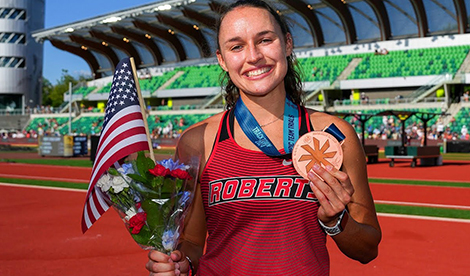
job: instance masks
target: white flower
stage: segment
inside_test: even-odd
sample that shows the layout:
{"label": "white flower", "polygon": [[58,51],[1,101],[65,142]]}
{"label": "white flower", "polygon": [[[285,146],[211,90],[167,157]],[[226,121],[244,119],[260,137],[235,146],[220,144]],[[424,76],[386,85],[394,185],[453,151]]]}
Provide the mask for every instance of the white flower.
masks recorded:
{"label": "white flower", "polygon": [[113,177],[111,186],[112,186],[114,193],[118,193],[122,191],[124,188],[129,187],[129,186],[125,180],[121,177]]}
{"label": "white flower", "polygon": [[133,173],[131,174],[135,173],[132,167],[120,167],[122,168],[118,168],[117,170],[127,183],[131,182],[133,180],[126,174]]}
{"label": "white flower", "polygon": [[106,173],[102,175],[99,180],[98,180],[96,185],[100,188],[102,192],[106,192],[110,189],[111,185],[111,180],[110,176]]}
{"label": "white flower", "polygon": [[131,218],[137,214],[137,212],[135,208],[133,207],[129,209],[125,212],[126,215],[125,220],[127,221],[131,220],[129,219]]}

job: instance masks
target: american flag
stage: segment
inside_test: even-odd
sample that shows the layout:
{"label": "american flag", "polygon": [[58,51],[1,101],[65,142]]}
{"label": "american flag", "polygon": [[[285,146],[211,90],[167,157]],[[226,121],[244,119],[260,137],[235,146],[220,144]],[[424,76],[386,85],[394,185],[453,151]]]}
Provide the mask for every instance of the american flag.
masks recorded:
{"label": "american flag", "polygon": [[97,148],[95,161],[94,162],[82,217],[82,232],[85,233],[100,216],[108,210],[110,206],[107,202],[107,195],[102,192],[95,184],[105,171],[109,169],[114,163],[127,156],[138,151],[149,150],[149,146],[142,114],[141,110],[132,68],[129,58],[124,58],[116,67],[108,100],[106,107],[102,130]]}

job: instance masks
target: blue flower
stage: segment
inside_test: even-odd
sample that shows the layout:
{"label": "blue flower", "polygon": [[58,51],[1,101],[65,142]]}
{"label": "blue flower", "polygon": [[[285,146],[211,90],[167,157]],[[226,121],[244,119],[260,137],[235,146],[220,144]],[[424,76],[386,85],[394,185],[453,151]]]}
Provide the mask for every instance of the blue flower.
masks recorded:
{"label": "blue flower", "polygon": [[176,243],[179,237],[179,233],[177,232],[173,232],[172,230],[168,230],[164,232],[162,236],[162,244],[165,250],[170,251],[174,250]]}
{"label": "blue flower", "polygon": [[189,191],[185,191],[181,197],[179,201],[179,203],[181,206],[185,206],[186,203],[190,198],[191,193]]}
{"label": "blue flower", "polygon": [[185,165],[177,160],[177,161],[172,160],[174,159],[167,159],[159,162],[158,163],[171,171],[178,169],[187,170],[189,166]]}
{"label": "blue flower", "polygon": [[123,169],[125,174],[134,173],[135,173],[134,168],[133,170],[133,165],[129,163],[125,163],[121,166]]}

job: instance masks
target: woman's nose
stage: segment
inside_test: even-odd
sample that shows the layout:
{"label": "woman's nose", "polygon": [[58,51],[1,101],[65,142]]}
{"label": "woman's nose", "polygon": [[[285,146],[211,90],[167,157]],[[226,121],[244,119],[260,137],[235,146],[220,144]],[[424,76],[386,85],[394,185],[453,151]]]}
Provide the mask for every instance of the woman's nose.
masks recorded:
{"label": "woman's nose", "polygon": [[262,54],[259,48],[255,45],[251,45],[248,47],[247,60],[249,62],[250,62],[254,63],[261,59],[263,55]]}

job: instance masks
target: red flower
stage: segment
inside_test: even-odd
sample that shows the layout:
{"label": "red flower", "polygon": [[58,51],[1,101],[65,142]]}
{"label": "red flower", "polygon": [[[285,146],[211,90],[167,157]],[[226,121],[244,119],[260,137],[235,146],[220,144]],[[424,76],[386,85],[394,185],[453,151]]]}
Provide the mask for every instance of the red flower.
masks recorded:
{"label": "red flower", "polygon": [[188,172],[180,169],[176,169],[170,172],[171,176],[181,179],[186,179],[190,180],[192,178]]}
{"label": "red flower", "polygon": [[155,176],[166,176],[170,174],[170,171],[166,168],[163,166],[159,164],[155,164],[157,165],[153,168],[155,169],[149,169],[149,172]]}
{"label": "red flower", "polygon": [[131,233],[134,234],[138,234],[141,230],[141,229],[145,224],[147,214],[143,212],[139,213],[138,213],[132,217],[129,221],[129,228],[133,228]]}

